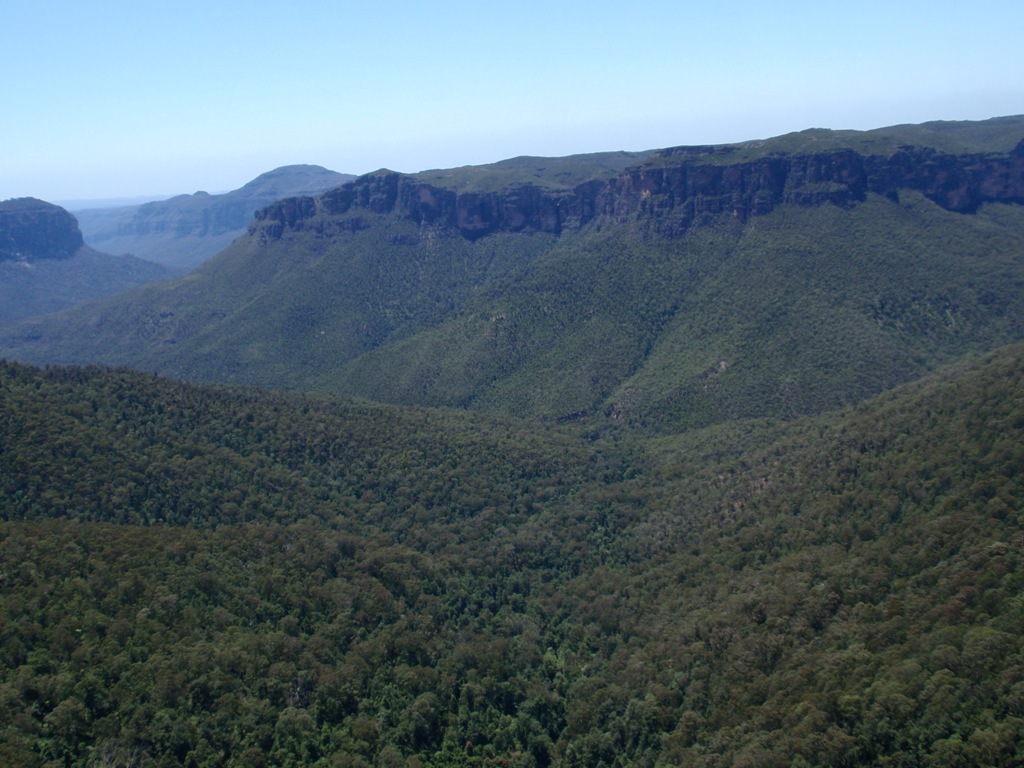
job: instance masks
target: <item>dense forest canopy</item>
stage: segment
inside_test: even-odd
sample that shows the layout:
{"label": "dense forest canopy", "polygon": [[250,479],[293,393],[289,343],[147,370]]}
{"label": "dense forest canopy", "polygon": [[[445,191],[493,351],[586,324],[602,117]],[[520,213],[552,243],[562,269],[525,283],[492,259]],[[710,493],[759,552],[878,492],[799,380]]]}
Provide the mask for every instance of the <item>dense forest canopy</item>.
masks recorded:
{"label": "dense forest canopy", "polygon": [[0,762],[13,765],[832,765],[969,765],[1018,763],[1024,717],[1023,564],[1024,348],[1015,345],[843,411],[804,420],[740,422],[663,437],[598,437],[573,425],[547,426],[462,413],[191,385],[123,370],[0,366],[0,654]]}

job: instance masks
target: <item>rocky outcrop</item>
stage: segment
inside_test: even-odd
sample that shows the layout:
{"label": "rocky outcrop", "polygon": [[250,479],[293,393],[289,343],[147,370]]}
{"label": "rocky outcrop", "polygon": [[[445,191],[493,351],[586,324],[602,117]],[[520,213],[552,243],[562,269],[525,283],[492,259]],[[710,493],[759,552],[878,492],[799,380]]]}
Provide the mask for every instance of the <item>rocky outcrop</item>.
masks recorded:
{"label": "rocky outcrop", "polygon": [[383,171],[365,176],[316,198],[306,197],[285,199],[257,212],[250,232],[257,232],[265,239],[276,239],[289,229],[313,228],[323,235],[328,229],[349,231],[362,228],[359,211],[383,214],[397,212],[419,224],[452,227],[471,240],[499,231],[525,231],[559,232],[571,215],[572,194],[554,195],[530,184],[511,188],[499,193],[459,193],[421,182],[399,173]]}
{"label": "rocky outcrop", "polygon": [[810,206],[823,204],[850,205],[874,192],[896,200],[901,189],[918,191],[948,210],[972,214],[984,202],[1024,202],[1024,140],[1011,153],[1003,154],[958,156],[941,154],[932,149],[905,147],[890,156],[862,155],[852,150],[839,150],[805,155],[771,156],[745,163],[664,163],[636,168],[607,183],[596,201],[596,209],[619,220],[640,214],[653,217],[659,230],[679,233],[706,216],[727,213],[742,220],[767,213],[780,204]]}
{"label": "rocky outcrop", "polygon": [[84,244],[77,220],[63,208],[34,198],[19,198],[0,202],[0,261],[33,261],[47,259],[68,259],[75,255]]}
{"label": "rocky outcrop", "polygon": [[984,202],[1024,202],[1024,141],[1007,154],[947,155],[928,148],[903,147],[890,156],[864,155],[850,149],[798,155],[773,155],[751,161],[730,163],[727,148],[681,148],[662,151],[653,162],[628,170],[614,179],[587,182],[569,190],[555,191],[525,184],[490,193],[461,193],[427,184],[412,177],[384,170],[367,175],[317,198],[291,198],[258,211],[250,230],[264,239],[278,239],[286,230],[313,227],[325,232],[327,219],[340,220],[333,226],[350,230],[359,212],[394,213],[424,225],[440,225],[458,230],[465,238],[474,239],[496,232],[533,231],[555,233],[579,227],[598,218],[618,222],[646,219],[662,234],[675,235],[708,218],[726,214],[742,220],[767,213],[782,204],[809,206],[825,204],[850,205],[874,192],[897,200],[900,189],[916,190],[948,210],[971,214]]}

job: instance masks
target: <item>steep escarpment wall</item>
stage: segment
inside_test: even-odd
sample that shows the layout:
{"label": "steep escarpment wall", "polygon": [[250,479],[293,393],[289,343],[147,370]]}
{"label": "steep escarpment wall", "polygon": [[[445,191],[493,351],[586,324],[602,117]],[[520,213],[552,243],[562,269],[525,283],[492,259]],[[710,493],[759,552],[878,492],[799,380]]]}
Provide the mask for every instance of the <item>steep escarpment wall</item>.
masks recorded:
{"label": "steep escarpment wall", "polygon": [[0,202],[0,261],[33,261],[41,259],[67,259],[75,255],[84,244],[76,218],[59,206],[33,198],[18,198]]}
{"label": "steep escarpment wall", "polygon": [[[782,203],[809,206],[825,204],[851,205],[873,192],[896,200],[901,189],[916,190],[948,210],[971,214],[984,202],[1024,202],[1024,140],[1007,154],[948,155],[929,148],[905,147],[888,156],[864,155],[852,150],[836,150],[810,154],[774,155],[736,164],[707,150],[664,150],[654,162],[629,169],[616,178],[586,182],[568,190],[553,190],[527,183],[495,192],[459,192],[425,183],[413,177],[385,170],[367,175],[318,197],[288,198],[258,211],[250,230],[264,239],[276,239],[289,229],[323,226],[322,217],[356,217],[359,211],[394,213],[422,224],[450,227],[471,240],[496,232],[540,231],[556,234],[602,218],[618,222],[649,218],[661,234],[680,234],[706,218],[728,213],[741,220],[767,213]],[[360,228],[352,220],[344,229]]]}

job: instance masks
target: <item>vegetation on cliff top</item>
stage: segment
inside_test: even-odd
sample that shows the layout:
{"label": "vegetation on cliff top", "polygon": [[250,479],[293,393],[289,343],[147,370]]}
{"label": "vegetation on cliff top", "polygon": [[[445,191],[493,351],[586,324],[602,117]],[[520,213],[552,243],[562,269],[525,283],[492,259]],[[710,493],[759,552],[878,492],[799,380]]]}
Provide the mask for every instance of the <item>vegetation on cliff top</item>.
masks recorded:
{"label": "vegetation on cliff top", "polygon": [[363,210],[319,219],[262,245],[254,234],[183,280],[6,332],[2,344],[5,353],[29,360],[95,361],[201,380],[329,391],[412,405],[441,405],[552,419],[585,413],[598,429],[610,424],[665,431],[747,417],[804,415],[863,399],[962,355],[1018,340],[1024,329],[1024,220],[1021,206],[991,203],[972,216],[947,211],[919,195],[904,192],[899,203],[873,196],[853,206],[785,206],[742,225],[723,218],[674,238],[653,233],[644,220],[611,227],[589,226],[573,235],[498,233],[473,241],[441,231],[427,236],[414,222]]}

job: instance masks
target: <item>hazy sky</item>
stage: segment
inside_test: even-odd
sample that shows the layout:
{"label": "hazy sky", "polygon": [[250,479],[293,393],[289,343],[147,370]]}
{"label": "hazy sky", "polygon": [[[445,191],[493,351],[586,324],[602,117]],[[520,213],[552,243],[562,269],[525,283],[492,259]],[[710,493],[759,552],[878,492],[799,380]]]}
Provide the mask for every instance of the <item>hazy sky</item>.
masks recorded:
{"label": "hazy sky", "polygon": [[648,0],[644,2],[403,2],[187,0],[50,0],[36,3],[0,0],[0,64],[3,70],[0,199],[23,196],[60,200],[235,189],[265,170],[292,163],[316,163],[340,172],[363,173],[383,167],[404,171],[490,162],[518,155],[545,155],[739,141],[813,127],[861,129],[937,119],[976,119],[1024,112],[1024,4],[1021,0],[805,2]]}

